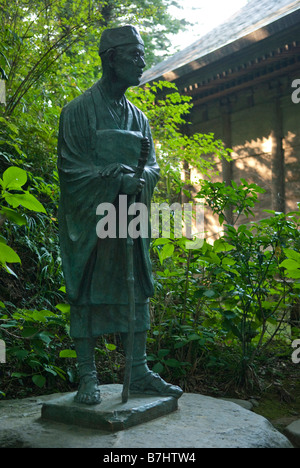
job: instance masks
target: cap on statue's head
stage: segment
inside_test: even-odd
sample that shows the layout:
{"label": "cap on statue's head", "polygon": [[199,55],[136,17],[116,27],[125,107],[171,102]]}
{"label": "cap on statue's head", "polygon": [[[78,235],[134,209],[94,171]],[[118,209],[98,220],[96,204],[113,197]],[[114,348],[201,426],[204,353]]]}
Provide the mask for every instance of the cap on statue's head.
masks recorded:
{"label": "cap on statue's head", "polygon": [[129,25],[110,29],[107,29],[103,32],[100,40],[99,55],[103,54],[106,51],[111,48],[124,45],[139,44],[143,46],[145,45],[137,29],[134,26]]}

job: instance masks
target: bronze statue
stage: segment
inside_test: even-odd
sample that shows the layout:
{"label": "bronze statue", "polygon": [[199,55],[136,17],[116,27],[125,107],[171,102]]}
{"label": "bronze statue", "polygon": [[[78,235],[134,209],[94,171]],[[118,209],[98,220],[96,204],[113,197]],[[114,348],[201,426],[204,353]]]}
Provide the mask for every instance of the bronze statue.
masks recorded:
{"label": "bronze statue", "polygon": [[[59,225],[62,260],[68,300],[71,306],[71,335],[74,340],[77,355],[80,383],[75,401],[87,404],[98,404],[101,400],[94,358],[94,350],[97,337],[103,334],[120,333],[129,364],[129,393],[147,393],[180,397],[183,392],[180,388],[167,383],[148,369],[146,357],[146,345],[147,331],[150,327],[149,298],[153,296],[154,290],[149,251],[149,237],[139,237],[130,241],[124,236],[98,238],[96,227],[100,217],[95,213],[100,203],[112,203],[118,213],[120,196],[125,195],[133,202],[133,198],[150,208],[152,194],[159,177],[159,168],[156,161],[154,147],[148,120],[143,113],[127,100],[124,94],[129,87],[139,85],[144,67],[144,43],[137,29],[131,26],[104,30],[101,37],[99,53],[102,62],[103,76],[95,85],[65,106],[61,114],[58,149],[58,167],[60,179],[61,195],[59,211]],[[130,262],[134,281],[130,286]],[[117,231],[125,231],[120,222]],[[133,311],[130,297],[134,298]],[[133,320],[130,325],[130,309]],[[123,401],[127,400],[126,389]]]}

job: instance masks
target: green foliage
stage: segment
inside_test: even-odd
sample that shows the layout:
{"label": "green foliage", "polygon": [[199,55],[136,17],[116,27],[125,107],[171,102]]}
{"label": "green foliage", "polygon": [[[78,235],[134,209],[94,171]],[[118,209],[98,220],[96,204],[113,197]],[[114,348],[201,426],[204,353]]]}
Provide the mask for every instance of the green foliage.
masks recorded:
{"label": "green foliage", "polygon": [[283,261],[280,265],[280,267],[285,268],[285,273],[287,277],[294,279],[300,279],[300,256],[299,252],[286,248],[282,250],[284,251],[284,253],[287,258],[287,259]]}
{"label": "green foliage", "polygon": [[233,225],[237,223],[241,214],[247,217],[255,215],[252,210],[258,201],[258,194],[262,194],[266,191],[255,184],[249,184],[243,177],[239,186],[233,180],[229,186],[224,182],[213,182],[205,180],[201,181],[201,190],[197,193],[196,198],[205,199],[207,204],[212,210],[216,214],[218,215],[221,226],[225,221],[228,222],[226,213],[231,209],[236,216],[232,223]]}
{"label": "green foliage", "polygon": [[185,160],[190,167],[196,169],[200,173],[209,177],[216,172],[216,163],[223,159],[230,160],[231,150],[225,148],[223,142],[215,139],[213,134],[195,134],[188,136],[182,132],[182,126],[187,124],[187,119],[192,107],[191,97],[180,95],[175,84],[165,81],[148,85],[143,88],[136,88],[128,92],[130,100],[145,112],[149,120],[155,144],[156,155],[161,171],[161,180],[155,193],[155,201],[165,200],[166,195],[170,203],[179,198],[182,190],[187,181],[182,182],[182,165]]}
{"label": "green foliage", "polygon": [[[0,200],[14,208],[12,209],[6,206],[0,206],[0,227],[8,220],[18,225],[22,225],[26,224],[26,220],[23,214],[15,210],[20,206],[24,207],[29,210],[36,212],[46,212],[42,204],[28,191],[24,190],[23,187],[27,182],[27,174],[23,169],[16,167],[10,167],[3,173],[3,177],[0,181],[1,191],[0,196]],[[13,270],[7,265],[13,263],[21,263],[20,257],[18,255],[13,249],[6,244],[7,240],[2,236],[0,238],[0,267],[4,269],[9,273],[14,274]]]}
{"label": "green foliage", "polygon": [[99,38],[105,28],[129,23],[138,25],[145,40],[147,51],[147,61],[149,67],[157,60],[156,49],[162,50],[166,53],[171,44],[168,34],[176,33],[185,26],[185,22],[173,19],[168,12],[168,7],[174,1],[168,0],[155,0],[150,3],[146,1],[112,0],[106,1],[84,0],[47,0],[35,0],[12,2],[8,0],[3,0],[0,8],[1,28],[0,34],[1,54],[0,66],[3,74],[5,65],[7,80],[7,100],[6,115],[11,115],[19,105],[25,107],[39,102],[40,108],[49,107],[49,101],[57,102],[61,98],[65,99],[81,92],[92,84],[99,73],[100,61],[98,55]]}
{"label": "green foliage", "polygon": [[[37,212],[42,212],[47,213],[42,205],[30,192],[25,190],[22,188],[27,182],[27,176],[26,172],[22,169],[17,167],[10,167],[4,172],[2,181],[0,178],[0,184],[2,188],[1,196],[5,201],[8,204],[14,208],[21,206],[25,207],[29,210]],[[16,212],[12,212],[16,215],[12,215],[15,220],[17,217]],[[8,216],[9,216],[12,210],[7,212]]]}
{"label": "green foliage", "polygon": [[[200,250],[189,250],[185,249],[185,239],[159,239],[153,242],[153,258],[159,260],[155,273],[157,294],[153,302],[155,321],[150,342],[157,347],[152,359],[156,356],[157,366],[162,370],[167,367],[159,350],[168,349],[174,359],[181,363],[181,373],[190,375],[197,367],[197,363],[201,358],[203,366],[225,365],[232,371],[228,374],[239,384],[247,386],[257,384],[255,364],[275,339],[282,339],[289,345],[295,331],[287,327],[293,306],[300,300],[300,257],[298,251],[299,241],[300,211],[287,214],[268,211],[268,218],[238,226],[226,225],[224,234],[210,245],[206,240]],[[255,185],[243,181],[238,188],[234,183],[230,188],[220,183],[204,182],[198,196],[204,198],[222,222],[225,218],[228,205],[237,213],[237,218],[241,215],[248,216],[257,202],[257,194],[263,191]],[[233,350],[225,360],[224,346]]]}
{"label": "green foliage", "polygon": [[[74,369],[70,368],[64,369],[60,357],[69,357],[62,348],[64,347],[64,343],[69,341],[68,328],[68,318],[66,314],[54,312],[47,310],[35,310],[17,309],[12,312],[9,312],[10,307],[1,309],[0,318],[0,334],[7,344],[7,357],[9,366],[12,371],[9,376],[13,379],[17,379],[24,391],[33,384],[40,388],[45,388],[45,386],[53,386],[56,378],[73,381],[74,379]],[[60,356],[60,349],[63,356]]]}

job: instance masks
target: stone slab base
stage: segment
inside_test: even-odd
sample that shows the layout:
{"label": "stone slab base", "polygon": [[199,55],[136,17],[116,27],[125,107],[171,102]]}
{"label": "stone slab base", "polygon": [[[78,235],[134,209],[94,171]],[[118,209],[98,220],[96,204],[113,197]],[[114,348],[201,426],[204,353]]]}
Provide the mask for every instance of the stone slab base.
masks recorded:
{"label": "stone slab base", "polygon": [[129,397],[127,403],[122,403],[121,392],[122,394],[122,385],[104,385],[100,386],[102,401],[99,405],[90,406],[73,402],[76,392],[68,393],[57,398],[44,403],[42,407],[42,419],[94,429],[98,429],[113,432],[120,431],[139,424],[147,422],[175,411],[178,407],[178,400],[172,397],[162,397],[147,395],[134,395]]}

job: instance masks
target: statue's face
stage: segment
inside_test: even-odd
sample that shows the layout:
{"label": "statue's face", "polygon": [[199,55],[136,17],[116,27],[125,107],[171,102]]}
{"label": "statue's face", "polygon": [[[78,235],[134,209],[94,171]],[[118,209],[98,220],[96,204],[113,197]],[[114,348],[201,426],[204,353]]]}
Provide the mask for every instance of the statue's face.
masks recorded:
{"label": "statue's face", "polygon": [[116,48],[117,53],[115,57],[114,68],[117,80],[122,83],[127,87],[132,86],[136,86],[140,84],[141,79],[145,65],[144,54],[144,47],[138,44],[134,45],[120,46]]}

